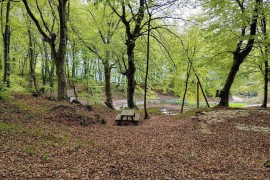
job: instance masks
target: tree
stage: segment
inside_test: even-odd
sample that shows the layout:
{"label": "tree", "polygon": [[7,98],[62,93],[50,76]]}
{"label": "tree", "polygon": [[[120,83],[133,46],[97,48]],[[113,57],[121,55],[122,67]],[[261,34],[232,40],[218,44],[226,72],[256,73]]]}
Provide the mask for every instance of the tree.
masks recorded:
{"label": "tree", "polygon": [[[46,22],[44,17],[39,6],[38,1],[35,2],[38,11],[40,16],[41,20],[38,20],[31,9],[27,0],[22,0],[28,14],[31,18],[35,24],[38,30],[43,37],[45,42],[49,43],[51,50],[51,55],[54,62],[56,66],[56,73],[58,81],[58,100],[67,100],[67,82],[65,68],[65,60],[67,44],[67,0],[58,0],[57,10],[58,16],[53,8],[54,4],[50,1],[48,1],[50,7],[52,12],[53,18],[52,24],[50,29],[49,26],[50,23]],[[58,35],[53,32],[55,24],[59,25],[58,26]],[[59,47],[57,49],[57,42]],[[58,21],[57,23],[54,21]],[[58,41],[57,40],[58,37]]]}
{"label": "tree", "polygon": [[[3,39],[4,49],[4,76],[3,80],[7,87],[10,87],[10,51],[10,39],[11,35],[10,22],[10,18],[11,2],[12,1],[8,0],[6,6],[5,22],[5,28],[3,29],[2,30]],[[1,10],[1,22],[2,20],[3,22],[3,18],[2,14],[3,12]],[[3,0],[1,3],[2,8],[0,9],[3,10]],[[4,23],[2,22],[1,27],[3,28],[3,25]],[[2,68],[0,64],[0,69]]]}
{"label": "tree", "polygon": [[134,49],[136,45],[136,41],[141,35],[142,26],[142,22],[144,18],[145,8],[145,0],[140,0],[138,4],[136,5],[138,6],[136,10],[134,10],[133,6],[130,1],[127,2],[122,0],[121,2],[120,0],[120,6],[121,12],[120,14],[118,10],[109,0],[108,2],[110,6],[114,12],[121,20],[125,27],[126,41],[125,41],[127,57],[128,57],[128,65],[127,69],[122,73],[127,76],[127,100],[128,106],[129,108],[133,108],[136,106],[134,102],[134,96],[135,88],[136,84],[135,77],[136,68],[134,58]]}
{"label": "tree", "polygon": [[[240,35],[236,47],[232,52],[233,56],[233,62],[228,75],[224,86],[221,92],[220,97],[220,101],[218,105],[220,107],[228,107],[230,90],[240,66],[244,61],[251,51],[253,47],[255,41],[257,25],[258,20],[262,2],[262,0],[256,0],[255,2],[235,0],[236,5],[231,3],[230,1],[225,1],[219,2],[221,1],[209,0],[215,7],[213,11],[221,13],[227,13],[227,20],[235,18],[236,20],[235,24],[240,25],[241,30],[240,31]],[[230,6],[233,9],[225,9]],[[234,22],[229,22],[232,24]]]}
{"label": "tree", "polygon": [[268,39],[267,28],[267,22],[265,12],[262,13],[261,26],[263,37],[263,42],[264,46],[263,47],[259,47],[261,48],[261,52],[264,62],[264,95],[263,102],[261,107],[267,108],[268,94],[268,87],[269,77],[268,79],[269,71],[268,57],[269,47]]}
{"label": "tree", "polygon": [[[94,4],[88,3],[85,8],[84,7],[86,15],[81,12],[80,11],[80,15],[83,15],[81,22],[77,20],[72,23],[72,27],[73,31],[82,43],[89,51],[95,55],[97,59],[101,61],[103,66],[105,86],[105,93],[106,99],[104,103],[108,108],[114,109],[113,105],[111,87],[111,71],[115,63],[113,61],[113,53],[116,51],[114,46],[116,41],[112,40],[119,29],[119,19],[112,15],[111,9],[108,9],[108,5],[103,3]],[[75,23],[81,23],[86,21],[90,22],[84,26],[93,28],[94,32],[98,32],[98,34],[95,34],[87,29],[88,28],[82,29],[78,28],[80,24],[75,27]],[[87,39],[92,39],[88,42]],[[90,19],[87,17],[90,15]],[[101,73],[101,71],[98,72]]]}

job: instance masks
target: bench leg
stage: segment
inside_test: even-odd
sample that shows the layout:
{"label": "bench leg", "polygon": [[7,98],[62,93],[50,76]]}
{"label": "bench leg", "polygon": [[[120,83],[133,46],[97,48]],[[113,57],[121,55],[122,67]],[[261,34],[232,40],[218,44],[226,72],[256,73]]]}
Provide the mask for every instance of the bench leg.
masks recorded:
{"label": "bench leg", "polygon": [[117,121],[117,125],[120,126],[122,125],[122,121]]}

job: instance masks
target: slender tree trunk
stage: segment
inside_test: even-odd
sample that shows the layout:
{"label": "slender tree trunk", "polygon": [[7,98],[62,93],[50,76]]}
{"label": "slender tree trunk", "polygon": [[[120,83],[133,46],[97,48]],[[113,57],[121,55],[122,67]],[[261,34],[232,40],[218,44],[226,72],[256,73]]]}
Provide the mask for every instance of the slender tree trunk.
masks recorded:
{"label": "slender tree trunk", "polygon": [[71,73],[72,78],[75,78],[77,76],[76,71],[76,69],[77,65],[75,55],[76,57],[76,50],[77,52],[76,48],[76,44],[74,41],[72,44],[72,75]]}
{"label": "slender tree trunk", "polygon": [[85,56],[83,56],[84,70],[84,78],[86,78],[88,76],[89,72],[89,59],[87,57],[85,50],[83,50],[83,55]]}
{"label": "slender tree trunk", "polygon": [[268,89],[269,77],[268,79],[269,69],[268,60],[267,60],[263,63],[265,63],[265,67],[264,82],[264,97],[263,102],[261,107],[266,108],[267,108],[268,96]]}
{"label": "slender tree trunk", "polygon": [[36,78],[35,69],[36,62],[35,61],[36,57],[35,56],[35,49],[32,38],[32,34],[30,29],[28,29],[29,43],[29,56],[30,74],[31,78],[33,81],[35,88],[36,93],[38,96],[39,92],[38,83]]}
{"label": "slender tree trunk", "polygon": [[75,52],[76,54],[75,49],[75,43],[73,43],[72,52],[72,68],[71,77],[74,78],[76,77],[76,63],[75,60],[76,62],[75,57]]}
{"label": "slender tree trunk", "polygon": [[55,65],[52,61],[49,75],[49,80],[51,92],[50,90],[51,94],[54,90],[54,77],[55,69]]}
{"label": "slender tree trunk", "polygon": [[195,70],[195,69],[191,62],[190,61],[191,65],[191,66],[195,75],[198,82],[199,88],[200,86],[201,91],[206,103],[207,107],[210,108],[210,106],[208,102],[207,98],[204,91],[199,77]]}
{"label": "slender tree trunk", "polygon": [[185,84],[185,88],[183,97],[182,102],[181,111],[180,111],[182,114],[184,106],[185,102],[185,99],[188,87],[188,83],[190,75],[191,70],[191,66],[190,62],[188,62],[187,73],[186,81]]}
{"label": "slender tree trunk", "polygon": [[49,66],[48,51],[46,43],[43,41],[44,58],[44,72],[43,81],[43,85],[46,86],[48,78],[48,74],[50,73]]}
{"label": "slender tree trunk", "polygon": [[[69,58],[66,58],[66,69],[67,77],[68,81],[70,78],[70,74],[69,69],[70,69],[69,66]],[[67,53],[67,56],[69,56],[69,53]]]}
{"label": "slender tree trunk", "polygon": [[46,59],[42,58],[41,70],[42,80],[42,85],[45,86],[46,85],[46,81],[45,72],[46,71],[45,68],[45,60]]}
{"label": "slender tree trunk", "polygon": [[21,67],[22,65],[21,72],[21,77],[24,77],[24,70],[26,66],[28,57],[28,51],[27,50],[27,55],[25,56],[24,57],[22,63],[22,64]]}
{"label": "slender tree trunk", "polygon": [[134,60],[134,51],[135,45],[134,41],[130,40],[129,40],[127,44],[128,44],[127,52],[128,58],[128,63],[127,78],[127,84],[128,82],[127,89],[127,101],[128,107],[132,109],[136,107],[134,100],[134,95],[136,83],[135,78],[135,74],[136,70]]}
{"label": "slender tree trunk", "polygon": [[6,13],[5,30],[3,35],[4,39],[4,77],[3,81],[4,81],[7,87],[10,87],[10,54],[10,41],[11,33],[9,21],[9,16],[10,12],[11,4],[10,0],[7,3],[6,9]]}
{"label": "slender tree trunk", "polygon": [[147,9],[149,17],[148,21],[147,38],[147,51],[146,68],[145,79],[144,96],[144,119],[149,119],[149,115],[147,111],[147,98],[148,78],[149,67],[150,53],[150,29],[151,23],[150,18],[151,20],[151,15],[149,11],[148,7],[147,5]]}
{"label": "slender tree trunk", "polygon": [[[264,59],[265,72],[264,73],[264,97],[263,102],[261,107],[266,108],[267,108],[268,96],[268,90],[269,76],[268,78],[269,72],[268,55],[268,50],[269,46],[267,43],[264,48],[264,52],[262,52],[262,55]],[[266,43],[268,39],[267,30],[266,21],[265,14],[261,22],[262,24],[262,29],[264,36],[264,40]]]}

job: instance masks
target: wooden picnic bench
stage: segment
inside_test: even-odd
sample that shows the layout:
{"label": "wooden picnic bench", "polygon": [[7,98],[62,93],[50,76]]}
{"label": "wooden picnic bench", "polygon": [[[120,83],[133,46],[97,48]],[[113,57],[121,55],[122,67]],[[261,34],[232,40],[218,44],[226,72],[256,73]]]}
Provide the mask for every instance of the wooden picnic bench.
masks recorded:
{"label": "wooden picnic bench", "polygon": [[140,115],[139,113],[134,113],[136,112],[132,109],[127,109],[129,110],[124,110],[120,113],[122,114],[118,114],[115,119],[116,123],[119,125],[123,124],[121,123],[124,122],[133,122],[136,126],[139,123]]}

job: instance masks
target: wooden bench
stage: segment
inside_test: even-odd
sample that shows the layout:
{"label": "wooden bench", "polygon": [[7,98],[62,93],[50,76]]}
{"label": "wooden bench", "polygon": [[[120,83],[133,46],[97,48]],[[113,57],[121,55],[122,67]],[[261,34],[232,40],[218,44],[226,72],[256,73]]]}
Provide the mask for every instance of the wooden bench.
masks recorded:
{"label": "wooden bench", "polygon": [[115,119],[116,123],[119,125],[123,124],[121,123],[124,122],[132,122],[136,125],[138,125],[140,119],[140,115],[139,113],[135,113],[134,110],[124,110],[120,113],[122,114],[118,114]]}

